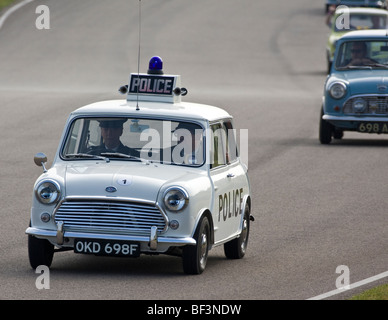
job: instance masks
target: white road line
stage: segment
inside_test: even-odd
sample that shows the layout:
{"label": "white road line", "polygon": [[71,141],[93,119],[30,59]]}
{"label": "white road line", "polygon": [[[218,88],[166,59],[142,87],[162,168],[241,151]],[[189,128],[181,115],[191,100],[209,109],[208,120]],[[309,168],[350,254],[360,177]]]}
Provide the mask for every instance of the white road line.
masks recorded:
{"label": "white road line", "polygon": [[16,11],[25,5],[35,0],[23,0],[23,1],[13,6],[6,11],[0,18],[0,29],[1,29],[4,23],[9,16]]}
{"label": "white road line", "polygon": [[388,277],[388,271],[387,271],[372,277],[357,282],[348,286],[331,291],[308,299],[306,300],[319,300],[338,294],[342,293],[360,286],[379,280],[383,278]]}

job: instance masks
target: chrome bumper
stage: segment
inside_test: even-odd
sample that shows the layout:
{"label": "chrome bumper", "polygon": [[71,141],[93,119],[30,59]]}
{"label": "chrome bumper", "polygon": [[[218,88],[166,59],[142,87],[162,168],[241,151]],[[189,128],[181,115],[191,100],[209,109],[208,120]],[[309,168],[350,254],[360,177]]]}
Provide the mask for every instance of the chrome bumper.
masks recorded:
{"label": "chrome bumper", "polygon": [[323,115],[322,118],[323,120],[332,121],[351,122],[351,121],[356,122],[388,122],[388,118],[384,117],[371,117],[365,116],[367,117],[346,116],[337,116],[327,115]]}
{"label": "chrome bumper", "polygon": [[180,238],[157,236],[157,227],[151,228],[149,236],[130,236],[126,235],[104,234],[94,233],[72,232],[63,230],[63,225],[58,225],[58,230],[48,230],[32,227],[28,227],[25,232],[26,234],[34,236],[47,239],[54,244],[58,246],[69,247],[73,247],[73,241],[75,238],[92,239],[118,240],[139,242],[141,245],[142,251],[155,252],[164,252],[171,246],[195,245],[196,243],[195,239],[188,237],[178,237]]}

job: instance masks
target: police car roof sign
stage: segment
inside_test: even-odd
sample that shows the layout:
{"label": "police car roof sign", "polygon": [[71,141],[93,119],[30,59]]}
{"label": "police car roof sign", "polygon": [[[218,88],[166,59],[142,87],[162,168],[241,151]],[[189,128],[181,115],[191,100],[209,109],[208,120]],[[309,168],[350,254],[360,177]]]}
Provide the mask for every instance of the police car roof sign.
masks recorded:
{"label": "police car roof sign", "polygon": [[129,101],[137,100],[142,101],[154,101],[172,103],[177,103],[181,101],[181,96],[174,93],[174,89],[180,86],[180,75],[164,75],[146,74],[142,74],[132,73],[130,77],[127,99]]}
{"label": "police car roof sign", "polygon": [[118,90],[122,93],[127,93],[127,101],[149,101],[156,102],[177,103],[181,102],[181,95],[185,95],[188,91],[184,88],[180,88],[180,75],[164,75],[163,70],[163,62],[161,58],[157,56],[155,56],[150,59],[148,72],[147,74],[133,73],[130,75],[129,86],[123,86]]}

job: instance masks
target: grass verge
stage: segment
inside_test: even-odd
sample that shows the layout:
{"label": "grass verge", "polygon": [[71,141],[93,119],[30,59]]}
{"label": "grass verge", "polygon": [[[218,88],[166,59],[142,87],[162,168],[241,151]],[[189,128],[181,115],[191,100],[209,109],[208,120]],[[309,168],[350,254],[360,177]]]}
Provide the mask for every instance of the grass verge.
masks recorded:
{"label": "grass verge", "polygon": [[388,300],[388,284],[385,284],[365,291],[358,295],[352,297],[350,300]]}
{"label": "grass verge", "polygon": [[16,1],[14,0],[0,0],[0,11],[7,6]]}

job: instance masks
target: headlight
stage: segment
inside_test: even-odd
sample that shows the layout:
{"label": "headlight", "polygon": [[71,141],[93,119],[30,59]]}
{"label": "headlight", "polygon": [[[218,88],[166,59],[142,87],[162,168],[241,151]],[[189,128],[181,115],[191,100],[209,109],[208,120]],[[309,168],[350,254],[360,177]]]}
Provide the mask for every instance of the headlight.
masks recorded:
{"label": "headlight", "polygon": [[166,208],[171,211],[179,211],[183,209],[187,206],[189,199],[187,192],[184,189],[176,187],[171,187],[165,191],[163,198],[163,201]]}
{"label": "headlight", "polygon": [[360,113],[364,111],[365,111],[367,104],[365,100],[361,98],[357,99],[353,102],[353,108],[354,112]]}
{"label": "headlight", "polygon": [[344,83],[340,82],[336,82],[330,86],[329,91],[330,95],[335,99],[340,99],[345,96],[346,92],[346,86]]}
{"label": "headlight", "polygon": [[54,181],[49,181],[45,180],[47,181],[42,181],[37,187],[35,191],[36,196],[39,201],[44,204],[51,204],[59,200],[60,196],[60,187],[58,183]]}

